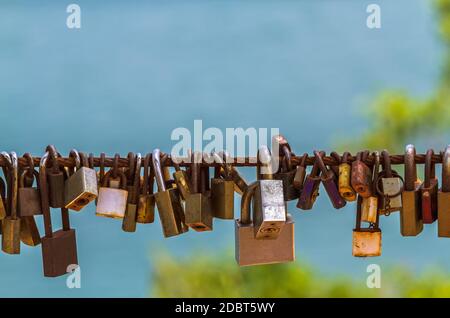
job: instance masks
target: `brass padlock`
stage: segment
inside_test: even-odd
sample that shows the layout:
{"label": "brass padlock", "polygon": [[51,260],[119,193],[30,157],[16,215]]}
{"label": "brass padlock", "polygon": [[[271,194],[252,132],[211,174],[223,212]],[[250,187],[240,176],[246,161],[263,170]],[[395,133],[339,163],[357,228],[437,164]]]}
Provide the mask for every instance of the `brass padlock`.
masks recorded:
{"label": "brass padlock", "polygon": [[82,153],[79,153],[74,148],[70,153],[70,157],[74,157],[76,170],[65,182],[65,208],[70,209],[75,211],[79,211],[89,204],[91,202],[97,198],[98,194],[97,175],[95,169],[89,168],[89,164],[86,155]]}
{"label": "brass padlock", "polygon": [[[217,218],[224,219],[234,219],[234,187],[235,185],[232,179],[231,170],[231,165],[226,163],[225,155],[223,152],[219,154],[215,152],[212,154],[216,163],[220,165],[215,167],[214,177],[211,181],[211,196],[213,216]],[[224,175],[222,178],[222,169],[224,171]]]}
{"label": "brass padlock", "polygon": [[137,209],[139,197],[140,190],[141,174],[141,167],[142,157],[140,153],[137,153],[134,157],[135,162],[134,165],[134,177],[132,178],[133,182],[133,190],[129,192],[127,207],[125,213],[123,220],[122,226],[122,230],[128,232],[136,232],[137,213]]}
{"label": "brass padlock", "polygon": [[61,208],[62,224],[62,229],[55,232],[53,232],[50,212],[49,199],[49,190],[47,180],[46,166],[49,155],[49,151],[48,150],[41,159],[40,166],[40,175],[39,177],[41,189],[40,190],[45,231],[45,235],[42,239],[42,251],[44,276],[49,277],[55,277],[67,274],[68,266],[78,264],[75,230],[70,228],[69,211],[65,208]]}
{"label": "brass padlock", "polygon": [[[123,218],[127,207],[128,197],[128,192],[126,189],[126,182],[127,182],[125,174],[122,170],[117,169],[117,163],[113,168],[105,174],[102,186],[99,190],[98,201],[96,209],[96,215],[99,216],[115,218]],[[115,180],[120,180],[118,183],[118,188],[112,188],[111,185],[110,179]],[[115,157],[115,162],[118,162],[118,157]]]}
{"label": "brass padlock", "polygon": [[185,207],[185,223],[191,228],[198,232],[207,231],[211,231],[213,228],[213,219],[211,198],[207,193],[207,188],[205,182],[205,176],[202,176],[201,163],[201,153],[196,152],[194,155],[193,161],[191,165],[191,179],[192,189],[190,195],[186,198]]}
{"label": "brass padlock", "polygon": [[364,162],[369,152],[365,151],[363,152],[357,152],[356,160],[352,163],[351,172],[351,185],[355,192],[364,197],[370,197],[372,194],[372,174],[370,169]]}
{"label": "brass padlock", "polygon": [[50,199],[49,203],[51,208],[59,208],[64,207],[65,199],[65,188],[66,172],[64,168],[59,166],[58,158],[60,156],[56,149],[53,145],[49,145],[46,150],[50,153],[51,169],[47,171],[48,175],[48,183],[49,189]]}
{"label": "brass padlock", "polygon": [[[41,202],[39,188],[39,175],[37,171],[32,168],[31,169],[25,170],[21,173],[19,181],[18,198],[18,210],[20,217],[33,216],[42,214],[41,206]],[[37,187],[27,186],[25,184],[25,178],[27,175],[30,176],[30,173],[33,178],[35,178],[37,183]]]}
{"label": "brass padlock", "polygon": [[442,186],[438,193],[438,237],[450,237],[450,144],[445,149],[442,155]]}
{"label": "brass padlock", "polygon": [[[378,175],[376,185],[377,183],[377,191],[381,198],[381,206],[380,213],[388,216],[391,212],[400,211],[402,207],[401,194],[403,190],[403,180],[399,174],[395,171],[391,169],[391,166],[389,154],[387,150],[382,150],[383,164],[383,171]],[[379,183],[380,179],[381,179],[382,186],[380,190]]]}
{"label": "brass padlock", "polygon": [[295,260],[294,222],[288,213],[285,224],[278,238],[273,240],[256,239],[254,235],[254,226],[251,217],[251,203],[256,191],[260,186],[258,182],[254,182],[248,186],[242,196],[241,205],[241,214],[240,219],[235,220],[235,256],[237,263],[241,266],[250,266],[254,265],[267,264],[291,262]]}
{"label": "brass padlock", "polygon": [[272,160],[270,152],[266,146],[262,146],[258,151],[258,160],[261,162],[257,166],[258,187],[255,189],[253,204],[253,213],[252,217],[254,230],[255,239],[277,239],[286,223],[287,207],[284,199],[283,184],[282,180],[274,180],[272,172]]}
{"label": "brass padlock", "polygon": [[[362,199],[362,206],[361,221],[369,223],[375,223],[379,213],[378,208],[379,201],[378,196],[376,191],[372,191],[372,195],[370,197],[366,197]],[[372,175],[372,189],[376,189],[376,184],[379,172],[380,162],[380,155],[378,151],[373,152],[374,161]]]}
{"label": "brass padlock", "polygon": [[308,154],[304,153],[301,159],[299,164],[296,167],[296,171],[294,176],[293,183],[294,187],[298,189],[300,192],[300,194],[303,187],[306,175],[306,161],[308,158]]}
{"label": "brass padlock", "polygon": [[415,159],[416,151],[414,146],[410,144],[406,146],[404,158],[405,171],[404,190],[402,193],[402,209],[400,212],[400,220],[401,236],[416,236],[422,232],[423,228],[423,224],[421,210],[421,198],[420,194],[421,182],[417,176],[416,164]]}
{"label": "brass padlock", "polygon": [[155,208],[155,198],[153,193],[154,183],[154,173],[152,169],[150,169],[151,155],[149,152],[144,159],[144,174],[143,183],[139,197],[137,211],[137,222],[145,224],[154,222]]}
{"label": "brass padlock", "polygon": [[278,158],[279,168],[277,172],[272,176],[276,180],[282,180],[283,184],[283,188],[284,198],[285,201],[290,201],[298,199],[300,195],[300,192],[298,188],[294,186],[294,180],[297,170],[293,166],[291,157],[294,155],[286,139],[282,135],[274,136],[274,138],[279,140],[275,144],[279,143],[281,139],[282,141],[279,146],[278,151]]}
{"label": "brass padlock", "polygon": [[10,182],[8,186],[9,212],[7,216],[2,221],[2,249],[5,253],[12,254],[20,254],[20,219],[17,212],[18,190],[18,183],[19,179],[18,170],[18,160],[16,152],[11,152],[9,156],[7,152],[2,152],[1,157],[8,162],[8,179]]}
{"label": "brass padlock", "polygon": [[311,210],[319,194],[319,188],[321,180],[320,171],[317,160],[315,160],[314,164],[309,174],[306,178],[297,204],[297,208],[304,210]]}
{"label": "brass padlock", "polygon": [[177,188],[166,188],[165,180],[163,175],[163,171],[161,163],[161,153],[159,149],[155,149],[152,154],[152,163],[158,190],[154,195],[163,231],[164,237],[170,237],[184,233],[188,230],[184,222],[184,212],[179,192]]}
{"label": "brass padlock", "polygon": [[339,209],[345,206],[346,202],[341,196],[339,192],[337,182],[337,178],[335,174],[332,170],[327,168],[324,163],[322,158],[325,154],[325,152],[314,151],[315,159],[322,173],[321,176],[321,181],[334,208]]}
{"label": "brass padlock", "polygon": [[376,223],[371,223],[368,228],[361,228],[361,216],[362,198],[359,194],[357,201],[357,207],[356,226],[354,230],[353,229],[352,255],[356,257],[366,257],[381,256],[381,231],[378,224],[379,219],[379,215],[377,213],[377,219]]}
{"label": "brass padlock", "polygon": [[422,219],[424,224],[430,224],[434,222],[437,218],[437,206],[438,180],[435,176],[435,165],[432,159],[434,152],[431,148],[426,152],[425,165],[425,174],[424,181],[420,189],[421,196],[422,210]]}
{"label": "brass padlock", "polygon": [[342,157],[342,160],[339,165],[339,174],[338,185],[339,191],[342,197],[348,202],[355,201],[357,196],[355,191],[351,185],[351,166],[348,162],[348,157],[351,156],[349,152],[345,152]]}
{"label": "brass padlock", "polygon": [[178,189],[181,197],[185,202],[190,193],[190,192],[189,177],[186,171],[181,169],[178,163],[174,162],[173,164],[175,169],[175,171],[173,174],[173,178]]}

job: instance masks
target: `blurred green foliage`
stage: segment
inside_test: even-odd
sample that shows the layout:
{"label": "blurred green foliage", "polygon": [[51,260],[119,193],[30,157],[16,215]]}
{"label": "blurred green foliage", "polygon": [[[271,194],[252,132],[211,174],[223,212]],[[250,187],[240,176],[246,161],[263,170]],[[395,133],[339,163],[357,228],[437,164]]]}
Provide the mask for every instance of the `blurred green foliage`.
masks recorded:
{"label": "blurred green foliage", "polygon": [[[382,271],[381,289],[370,289],[366,287],[366,276],[362,275],[358,278],[337,275],[327,276],[320,273],[312,266],[298,262],[287,264],[241,268],[237,266],[231,255],[223,256],[194,256],[181,260],[176,260],[168,255],[159,255],[154,262],[152,296],[159,297],[450,297],[450,275],[437,269],[427,271],[418,276],[403,267],[393,267]],[[436,0],[436,13],[439,18],[439,30],[446,48],[441,80],[438,86],[428,98],[416,99],[407,92],[395,90],[383,92],[375,98],[365,114],[369,119],[367,128],[351,147],[355,148],[386,149],[399,153],[404,145],[413,138],[431,134],[437,134],[449,129],[447,123],[450,117],[450,0]]]}

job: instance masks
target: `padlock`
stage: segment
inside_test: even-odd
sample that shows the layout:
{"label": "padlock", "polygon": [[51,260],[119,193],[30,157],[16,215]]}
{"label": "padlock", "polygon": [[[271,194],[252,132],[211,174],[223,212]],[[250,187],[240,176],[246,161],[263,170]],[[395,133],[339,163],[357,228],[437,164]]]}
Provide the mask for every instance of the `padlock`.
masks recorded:
{"label": "padlock", "polygon": [[97,198],[98,194],[97,175],[95,169],[89,168],[89,164],[86,155],[73,149],[70,153],[70,157],[74,158],[76,166],[76,170],[65,182],[65,208],[70,209],[75,211],[79,211],[89,204],[91,202]]}
{"label": "padlock", "polygon": [[376,223],[371,223],[368,228],[361,228],[361,219],[362,197],[358,194],[357,205],[356,227],[353,231],[352,250],[352,255],[356,257],[366,257],[381,256],[381,231],[378,224],[379,220],[379,216],[377,213],[377,219]]}
{"label": "padlock", "polygon": [[304,153],[301,159],[299,164],[296,166],[296,170],[293,181],[293,186],[300,191],[303,189],[306,173],[306,161],[308,157],[308,153]]}
{"label": "padlock", "polygon": [[[235,166],[231,166],[230,171],[230,176],[234,183],[234,191],[240,195],[242,195],[248,187],[248,184],[244,177],[242,176]],[[223,177],[225,177],[225,173],[223,169],[222,168],[221,173],[223,173]],[[229,163],[228,160],[227,163]]]}
{"label": "padlock", "polygon": [[319,193],[319,188],[321,180],[320,171],[317,160],[316,159],[309,175],[308,174],[306,178],[299,199],[297,203],[297,208],[304,210],[311,210]]}
{"label": "padlock", "polygon": [[414,146],[411,144],[406,146],[404,158],[405,171],[404,190],[402,193],[402,209],[400,212],[400,220],[401,236],[416,236],[422,232],[423,228],[423,224],[421,210],[421,197],[420,193],[421,183],[417,176],[416,164],[415,159],[416,151]]}
{"label": "padlock", "polygon": [[205,231],[211,231],[213,228],[213,219],[211,198],[208,194],[205,182],[205,174],[206,170],[202,170],[204,175],[202,177],[201,162],[201,153],[195,152],[193,161],[191,165],[191,179],[192,189],[190,194],[187,198],[185,204],[185,223],[191,228],[198,232]]}
{"label": "padlock", "polygon": [[[99,216],[115,218],[123,218],[127,207],[128,199],[128,192],[126,189],[126,177],[124,172],[120,170],[118,171],[113,168],[105,174],[102,186],[99,190],[98,201],[96,209],[96,215]],[[120,177],[119,188],[112,188],[111,185],[110,180],[111,176],[115,181]],[[118,173],[117,174],[117,178],[114,178],[114,172]]]}
{"label": "padlock", "polygon": [[[376,191],[372,191],[372,195],[370,197],[366,197],[362,199],[362,203],[361,210],[362,208],[361,217],[361,222],[375,223],[378,216],[378,202],[379,204],[378,196]],[[375,189],[378,176],[379,172],[380,162],[380,155],[378,151],[373,152],[374,161],[372,175],[372,189]]]}
{"label": "padlock", "polygon": [[140,153],[137,153],[134,157],[135,162],[133,167],[134,177],[132,177],[133,183],[133,187],[132,191],[129,191],[128,200],[126,211],[123,220],[122,226],[122,230],[126,232],[136,232],[137,213],[137,209],[140,191],[141,173],[141,167],[142,157]]}
{"label": "padlock", "polygon": [[[379,173],[376,184],[377,188],[376,190],[381,197],[381,206],[380,213],[386,215],[391,215],[389,214],[396,211],[400,211],[402,207],[401,194],[403,190],[403,180],[399,174],[395,171],[391,169],[391,166],[389,154],[387,150],[382,150],[383,164],[383,171]],[[380,189],[380,179],[382,186]]]}
{"label": "padlock", "polygon": [[280,145],[278,150],[279,158],[278,160],[279,166],[278,172],[273,175],[274,180],[282,180],[283,184],[284,200],[286,201],[290,201],[298,199],[300,195],[300,192],[298,188],[294,186],[294,178],[296,174],[297,170],[293,166],[292,162],[292,158],[293,154],[287,141],[283,136],[279,135],[273,138],[282,138],[283,142]]}
{"label": "padlock", "polygon": [[155,149],[152,154],[152,163],[158,190],[154,195],[163,231],[164,237],[169,237],[181,234],[187,232],[187,229],[184,222],[184,212],[179,192],[177,188],[166,188],[165,180],[163,175],[163,171],[161,163],[161,153],[159,149]]}
{"label": "padlock", "polygon": [[333,171],[326,168],[322,158],[326,154],[323,152],[314,151],[315,159],[318,164],[319,168],[321,171],[321,181],[334,208],[339,209],[345,206],[346,202],[341,196],[339,192],[337,182],[337,178]]}
{"label": "padlock", "polygon": [[241,214],[240,219],[235,220],[235,256],[237,263],[241,266],[245,266],[291,262],[295,260],[294,233],[294,222],[288,213],[285,224],[277,239],[256,239],[254,235],[254,226],[251,217],[251,203],[257,189],[260,187],[259,182],[254,182],[248,186],[242,196],[241,205]]}
{"label": "padlock", "polygon": [[20,254],[20,219],[17,212],[18,190],[19,175],[18,174],[18,160],[16,152],[11,152],[9,155],[5,152],[1,152],[1,157],[8,162],[8,175],[7,179],[11,182],[8,185],[8,195],[7,195],[9,202],[9,213],[2,221],[2,249],[5,253],[12,254]]}
{"label": "padlock", "polygon": [[[226,163],[223,152],[219,154],[215,152],[212,154],[216,163],[220,166],[216,166],[214,172],[214,177],[211,181],[211,199],[213,216],[217,218],[224,219],[234,219],[234,187],[235,185],[232,179],[231,170],[231,165]],[[221,176],[222,169],[224,172],[224,177]]]}
{"label": "padlock", "polygon": [[6,187],[5,182],[2,177],[1,179],[0,177],[0,222],[7,216],[6,205]]}
{"label": "padlock", "polygon": [[356,200],[356,193],[351,184],[351,166],[348,162],[348,157],[351,156],[349,152],[345,152],[342,157],[342,161],[339,165],[339,173],[338,184],[339,192],[346,201],[351,202]]}
{"label": "padlock", "polygon": [[424,181],[420,189],[421,196],[422,210],[422,218],[424,224],[430,224],[434,222],[437,218],[437,202],[438,184],[438,180],[435,176],[435,165],[432,159],[434,152],[431,148],[426,152],[425,163],[425,174]]}
{"label": "padlock", "polygon": [[49,203],[51,208],[59,208],[64,207],[65,199],[65,187],[66,173],[63,167],[59,167],[58,158],[60,156],[53,145],[49,145],[46,150],[50,152],[51,169],[47,171],[48,175],[48,182],[50,199]]}
{"label": "padlock", "polygon": [[358,152],[355,160],[352,164],[351,171],[351,185],[355,192],[364,197],[370,197],[372,193],[372,174],[370,168],[364,163],[364,159],[367,157],[368,151]]}
{"label": "padlock", "polygon": [[178,189],[181,197],[185,202],[187,198],[190,194],[190,191],[189,178],[186,171],[181,169],[178,163],[174,162],[173,164],[175,169],[175,171],[173,174],[173,178]]}
{"label": "padlock", "polygon": [[78,265],[76,238],[75,230],[70,228],[69,211],[65,208],[61,208],[62,224],[62,229],[55,232],[53,232],[50,212],[49,199],[49,191],[47,181],[46,164],[50,155],[48,150],[41,159],[40,166],[39,180],[41,189],[40,190],[43,216],[44,220],[45,235],[42,239],[42,251],[44,276],[49,277],[55,277],[63,275],[67,273],[68,266],[73,265]]}
{"label": "padlock", "polygon": [[450,237],[450,145],[448,145],[442,155],[442,186],[440,190],[439,188],[438,195],[438,237]]}
{"label": "padlock", "polygon": [[[25,170],[21,173],[19,181],[18,198],[18,212],[20,217],[33,216],[42,214],[41,206],[41,202],[39,188],[39,173],[32,168],[28,170]],[[25,177],[31,174],[35,178],[37,183],[37,187],[27,186],[25,184]]]}
{"label": "padlock", "polygon": [[144,159],[144,174],[143,183],[139,197],[137,211],[137,222],[145,224],[154,222],[155,208],[155,198],[153,193],[154,181],[154,174],[152,169],[150,169],[151,154],[149,152]]}
{"label": "padlock", "polygon": [[255,191],[253,198],[253,212],[252,216],[255,239],[277,239],[286,223],[287,206],[284,200],[283,181],[273,179],[271,155],[269,149],[265,146],[261,146],[258,152],[258,159],[261,163],[257,165],[258,186]]}

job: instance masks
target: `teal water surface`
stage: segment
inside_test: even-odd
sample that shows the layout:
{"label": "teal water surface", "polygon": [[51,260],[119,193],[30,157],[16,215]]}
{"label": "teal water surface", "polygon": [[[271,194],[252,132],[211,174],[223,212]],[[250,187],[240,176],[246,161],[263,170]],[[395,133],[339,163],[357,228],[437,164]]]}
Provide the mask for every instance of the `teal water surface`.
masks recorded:
{"label": "teal water surface", "polygon": [[[177,127],[192,128],[194,119],[202,119],[204,127],[245,127],[280,128],[298,153],[318,148],[329,150],[338,136],[357,136],[367,123],[358,114],[378,91],[392,87],[404,89],[418,96],[426,96],[438,81],[441,53],[431,1],[377,1],[382,7],[382,29],[370,31],[366,26],[366,7],[369,1],[129,1],[77,1],[82,10],[82,29],[70,31],[65,24],[67,3],[57,1],[3,1],[0,5],[0,89],[1,149],[41,154],[47,144],[54,143],[64,155],[73,147],[87,152],[126,153],[130,151],[150,152],[154,146],[170,151],[172,130]],[[159,250],[169,251],[177,256],[214,254],[230,251],[233,246],[233,222],[217,221],[212,233],[192,233],[169,239],[163,239],[159,223],[139,227],[135,234],[121,232],[121,222],[94,217],[94,207],[70,215],[77,232],[78,250],[82,276],[82,288],[77,290],[66,289],[65,277],[52,279],[42,277],[41,250],[24,246],[21,256],[0,255],[0,296],[111,297],[148,296],[151,282],[151,257]],[[419,238],[400,238],[398,216],[383,219],[383,256],[376,260],[353,259],[351,255],[351,236],[354,220],[353,205],[339,211],[332,209],[326,197],[322,194],[312,212],[302,212],[290,206],[296,222],[297,257],[308,261],[327,273],[365,274],[365,266],[370,262],[406,264],[419,271],[431,263],[450,266],[450,254],[441,252],[450,247],[450,241],[437,239],[435,226],[428,226]],[[54,216],[55,228],[60,224],[56,211]],[[253,177],[254,171],[245,171],[248,180]]]}

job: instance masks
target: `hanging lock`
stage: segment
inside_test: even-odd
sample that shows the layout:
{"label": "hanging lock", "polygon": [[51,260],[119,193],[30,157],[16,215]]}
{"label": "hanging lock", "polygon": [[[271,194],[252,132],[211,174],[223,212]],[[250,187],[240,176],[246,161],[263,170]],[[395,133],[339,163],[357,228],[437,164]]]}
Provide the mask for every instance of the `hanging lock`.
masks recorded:
{"label": "hanging lock", "polygon": [[309,175],[306,178],[299,199],[297,203],[297,208],[304,210],[311,210],[319,193],[319,188],[321,180],[320,173],[319,164],[316,159]]}
{"label": "hanging lock", "polygon": [[356,200],[356,193],[351,184],[351,166],[348,162],[348,157],[351,156],[349,152],[345,152],[342,157],[342,159],[339,164],[339,173],[338,184],[339,192],[346,201],[351,202]]}
{"label": "hanging lock", "polygon": [[181,169],[178,163],[176,163],[173,159],[173,163],[175,170],[173,174],[173,178],[181,196],[182,200],[186,201],[187,197],[189,197],[190,193],[190,189],[191,187],[188,183],[189,177],[186,171]]}
{"label": "hanging lock", "polygon": [[[223,152],[219,153],[213,152],[212,155],[216,164],[220,164],[214,168],[214,177],[211,181],[211,199],[213,216],[222,219],[234,219],[234,189],[235,185],[232,179],[231,170],[231,165],[226,163],[227,154]],[[223,178],[222,175],[222,169],[223,171]]]}
{"label": "hanging lock", "polygon": [[314,151],[315,159],[318,164],[319,168],[321,171],[321,181],[334,208],[339,209],[345,206],[346,202],[341,196],[338,190],[336,176],[332,170],[327,169],[324,163],[322,158],[325,154],[325,152]]}
{"label": "hanging lock", "polygon": [[273,177],[276,180],[282,180],[283,184],[283,188],[284,198],[285,201],[290,201],[298,199],[300,195],[300,192],[298,188],[294,186],[294,180],[297,170],[293,168],[292,162],[292,158],[293,154],[289,145],[285,137],[281,135],[277,135],[272,138],[276,140],[275,145],[276,147],[278,144],[278,158],[279,168],[279,172],[275,173]]}
{"label": "hanging lock", "polygon": [[[362,198],[362,203],[361,222],[376,223],[377,218],[379,213],[378,212],[378,206],[379,200],[376,191],[372,191],[372,195],[368,197]],[[380,155],[378,151],[373,152],[374,161],[372,175],[372,189],[376,189],[376,184],[379,172],[380,164]]]}
{"label": "hanging lock", "polygon": [[302,157],[301,158],[300,163],[296,166],[296,170],[293,181],[293,186],[300,191],[299,194],[300,196],[301,191],[303,188],[304,183],[306,174],[306,161],[308,157],[308,153],[304,153]]}
{"label": "hanging lock", "polygon": [[425,163],[425,174],[424,181],[420,189],[421,194],[422,208],[422,218],[424,224],[430,224],[434,222],[437,218],[437,200],[438,184],[438,180],[435,176],[435,165],[432,159],[434,152],[431,148],[426,152]]}
{"label": "hanging lock", "polygon": [[127,209],[128,197],[128,191],[126,190],[127,182],[125,173],[117,168],[120,156],[116,153],[114,160],[114,167],[106,173],[103,179],[103,183],[99,190],[98,201],[96,209],[96,215],[99,216],[115,218],[123,218]]}
{"label": "hanging lock", "polygon": [[151,158],[151,154],[149,152],[144,159],[144,173],[142,189],[139,195],[138,205],[137,210],[137,222],[145,224],[154,222],[155,208],[155,198],[153,193],[154,183],[154,175],[153,171],[150,167]]}
{"label": "hanging lock", "polygon": [[[134,166],[132,170],[130,166],[130,176],[132,183],[132,189],[133,190],[129,191],[127,206],[123,220],[122,225],[122,230],[126,232],[136,232],[137,214],[137,209],[139,197],[140,190],[141,176],[141,167],[142,157],[140,153],[136,153],[138,154],[131,156],[131,160],[133,160]],[[131,175],[132,171],[135,175]]]}
{"label": "hanging lock", "polygon": [[201,153],[195,152],[193,155],[191,167],[191,179],[192,189],[190,195],[186,198],[185,213],[185,220],[187,225],[193,229],[200,232],[203,231],[211,231],[213,227],[213,219],[211,198],[207,193],[205,170],[201,171]]}
{"label": "hanging lock", "polygon": [[442,186],[438,193],[438,237],[450,237],[450,144],[445,149],[442,155]]}
{"label": "hanging lock", "polygon": [[95,170],[90,168],[86,155],[84,153],[80,153],[76,150],[72,149],[69,156],[75,160],[75,171],[65,182],[65,208],[70,209],[75,211],[79,211],[89,204],[91,202],[97,198],[98,194],[97,175]]}
{"label": "hanging lock", "polygon": [[368,154],[368,150],[363,152],[357,152],[356,160],[352,163],[351,172],[351,185],[354,191],[363,197],[370,197],[372,193],[372,173],[370,169],[364,162]]}
{"label": "hanging lock", "polygon": [[[382,201],[381,206],[380,213],[386,215],[390,215],[391,212],[400,211],[402,207],[401,194],[403,190],[403,180],[399,174],[395,171],[391,169],[391,166],[389,154],[387,150],[383,150],[381,154],[383,158],[383,171],[378,175],[376,183],[377,187],[376,191],[380,194]],[[380,180],[382,185],[381,189],[379,188]]]}
{"label": "hanging lock", "polygon": [[2,249],[5,253],[12,254],[20,254],[20,219],[17,212],[18,190],[18,183],[19,179],[18,170],[18,160],[16,152],[7,153],[2,151],[1,157],[6,161],[8,166],[7,183],[8,193],[7,197],[9,202],[8,214],[2,221]]}
{"label": "hanging lock", "polygon": [[53,145],[48,145],[46,151],[49,151],[51,164],[51,168],[48,172],[48,181],[50,200],[50,207],[55,208],[59,208],[64,207],[65,201],[65,181],[67,176],[65,168],[59,165],[58,158],[60,156],[56,149]]}
{"label": "hanging lock", "polygon": [[237,263],[241,266],[245,266],[291,262],[295,260],[294,235],[294,222],[288,213],[285,224],[277,239],[256,239],[254,235],[255,231],[250,214],[252,198],[254,199],[255,193],[260,186],[259,181],[257,181],[248,186],[241,199],[241,217],[235,221],[235,256]]}
{"label": "hanging lock", "polygon": [[49,150],[48,149],[41,159],[40,166],[39,180],[41,189],[40,190],[43,216],[44,221],[45,235],[42,239],[42,252],[44,276],[49,277],[55,277],[65,275],[69,265],[78,265],[77,253],[76,238],[75,230],[70,228],[69,211],[65,208],[61,208],[62,224],[62,229],[55,232],[53,232],[52,225],[49,202],[49,188],[47,182],[47,176],[46,167],[49,156],[51,157]]}
{"label": "hanging lock", "polygon": [[153,170],[155,174],[158,190],[154,195],[163,231],[164,237],[169,237],[181,234],[187,232],[188,228],[186,227],[184,222],[185,218],[180,196],[177,188],[166,188],[161,161],[161,153],[159,149],[155,149],[152,154],[152,158]]}
{"label": "hanging lock", "polygon": [[405,171],[404,190],[402,193],[402,209],[400,212],[400,220],[401,236],[416,236],[422,232],[423,228],[423,224],[421,210],[421,197],[420,193],[421,183],[417,176],[417,172],[415,159],[416,151],[414,146],[411,144],[406,146],[404,158]]}
{"label": "hanging lock", "polygon": [[381,256],[381,231],[378,224],[379,220],[379,216],[377,213],[377,220],[375,223],[371,223],[368,228],[361,228],[361,219],[362,197],[358,195],[357,204],[356,226],[353,231],[352,250],[352,255],[356,257],[366,257]]}

